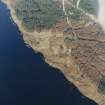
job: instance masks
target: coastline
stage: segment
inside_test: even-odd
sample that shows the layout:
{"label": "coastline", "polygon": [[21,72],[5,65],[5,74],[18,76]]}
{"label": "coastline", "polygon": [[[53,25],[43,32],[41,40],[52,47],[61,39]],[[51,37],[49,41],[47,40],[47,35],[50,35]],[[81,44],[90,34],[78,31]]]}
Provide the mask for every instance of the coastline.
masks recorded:
{"label": "coastline", "polygon": [[[49,36],[52,37],[52,34],[50,30],[49,31],[45,31],[45,33],[39,33],[38,32],[30,33],[26,31],[25,30],[21,25],[21,20],[20,22],[14,14],[14,10],[10,7],[9,2],[4,1],[2,0],[2,2],[4,2],[7,6],[7,7],[10,11],[12,19],[14,22],[18,27],[21,32],[22,32],[24,41],[25,41],[25,43],[29,44],[34,50],[36,52],[40,52],[44,55],[45,59],[46,62],[50,65],[56,68],[60,69],[61,73],[62,71],[63,73],[67,79],[73,83],[80,91],[82,93],[86,96],[95,101],[98,103],[100,104],[98,105],[105,105],[105,101],[104,101],[105,97],[100,94],[97,92],[97,88],[92,84],[91,83],[89,84],[86,83],[87,80],[82,80],[82,78],[81,78],[79,73],[74,69],[78,68],[74,66],[76,66],[73,60],[72,61],[72,57],[71,59],[66,58],[66,60],[63,60],[61,59],[63,63],[59,62],[61,63],[58,62],[59,57],[54,59],[58,59],[57,60],[57,61],[55,60],[55,62],[52,62],[51,59],[48,58],[51,57],[52,56],[52,52],[50,55],[50,56],[46,52],[44,49],[49,49],[49,46],[45,47],[47,48],[42,48],[41,49],[33,45],[33,47],[28,40],[29,36],[29,35],[26,38],[26,34],[33,34],[31,35],[36,34],[35,37],[36,38],[38,34],[41,35],[39,34],[44,34],[46,33],[51,35]],[[65,62],[66,62],[68,61],[69,66],[67,67],[64,66]],[[49,37],[45,36],[45,38],[49,40]],[[103,101],[104,103],[102,104]],[[42,36],[41,38],[43,38]],[[46,44],[48,44],[47,42]]]}

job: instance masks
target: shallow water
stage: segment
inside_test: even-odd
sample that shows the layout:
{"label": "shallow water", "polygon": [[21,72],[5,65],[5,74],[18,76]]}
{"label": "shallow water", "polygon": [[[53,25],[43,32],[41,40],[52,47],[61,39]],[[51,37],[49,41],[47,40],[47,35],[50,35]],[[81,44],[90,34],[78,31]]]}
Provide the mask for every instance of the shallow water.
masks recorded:
{"label": "shallow water", "polygon": [[57,70],[51,67],[43,61],[43,56],[40,54],[36,54],[31,48],[27,48],[22,39],[21,33],[19,31],[17,27],[13,23],[10,19],[10,15],[5,5],[0,2],[0,105],[96,105],[96,103],[83,96],[77,89],[77,88],[72,85],[74,84],[72,84],[66,80],[62,73],[61,73]]}

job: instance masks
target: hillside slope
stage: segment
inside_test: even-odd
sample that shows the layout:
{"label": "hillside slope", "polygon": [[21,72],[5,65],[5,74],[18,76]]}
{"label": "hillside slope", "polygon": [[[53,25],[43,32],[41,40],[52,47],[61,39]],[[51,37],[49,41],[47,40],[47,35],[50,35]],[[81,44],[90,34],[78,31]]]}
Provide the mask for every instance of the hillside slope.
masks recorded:
{"label": "hillside slope", "polygon": [[83,94],[88,97],[94,100],[101,105],[105,105],[105,35],[102,30],[100,26],[97,22],[96,14],[97,0],[94,0],[95,3],[93,4],[93,0],[15,0],[13,3],[13,0],[5,0],[4,2],[6,3],[8,7],[11,11],[11,14],[14,21],[16,23],[23,34],[24,41],[32,47],[36,52],[40,52],[44,55],[45,59],[46,62],[55,67],[60,69],[68,79],[69,80],[74,83]]}

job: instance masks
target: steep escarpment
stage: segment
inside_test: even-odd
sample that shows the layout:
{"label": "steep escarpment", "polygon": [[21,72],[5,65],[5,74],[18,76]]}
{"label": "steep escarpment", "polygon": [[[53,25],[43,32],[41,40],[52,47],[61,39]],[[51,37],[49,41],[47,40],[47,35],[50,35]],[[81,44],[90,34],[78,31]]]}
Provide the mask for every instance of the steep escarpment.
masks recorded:
{"label": "steep escarpment", "polygon": [[105,51],[105,35],[100,26],[97,22],[96,13],[96,11],[95,13],[97,3],[93,5],[90,0],[78,1],[80,0],[14,0],[14,2],[11,0],[5,0],[5,2],[10,10],[11,12],[12,17],[15,23],[16,23],[23,34],[24,41],[28,44],[36,51],[40,52],[44,55],[46,62],[47,62],[51,65],[60,69],[68,79],[74,83],[83,94],[90,98],[94,100],[101,105],[105,105]]}

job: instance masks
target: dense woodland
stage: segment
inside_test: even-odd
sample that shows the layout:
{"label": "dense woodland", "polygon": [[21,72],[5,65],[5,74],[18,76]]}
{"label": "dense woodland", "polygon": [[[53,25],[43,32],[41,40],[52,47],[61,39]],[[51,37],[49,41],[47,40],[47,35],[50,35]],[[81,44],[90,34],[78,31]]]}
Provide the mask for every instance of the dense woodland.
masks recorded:
{"label": "dense woodland", "polygon": [[89,13],[94,14],[96,15],[97,13],[98,8],[97,10],[98,6],[98,0],[81,0],[79,7],[83,9],[85,11]]}
{"label": "dense woodland", "polygon": [[[72,2],[73,6],[71,5],[72,6],[68,5],[67,4],[66,9],[68,16],[69,17],[78,21],[79,20],[81,19],[81,16],[83,12],[80,10],[81,9],[87,13],[88,13],[92,14],[97,15],[98,5],[98,0],[80,0],[80,2],[78,6],[78,7],[77,9],[77,4],[78,0],[73,0]],[[70,1],[72,0],[68,0]],[[79,8],[80,9],[78,9],[78,8]]]}
{"label": "dense woodland", "polygon": [[59,3],[56,3],[52,0],[21,0],[23,1],[18,2],[15,8],[16,14],[18,18],[18,19],[22,20],[22,24],[28,29],[30,30],[31,28],[31,30],[37,28],[49,28],[53,26],[56,22],[62,18],[63,18],[63,14],[64,16],[62,9],[58,4]]}

